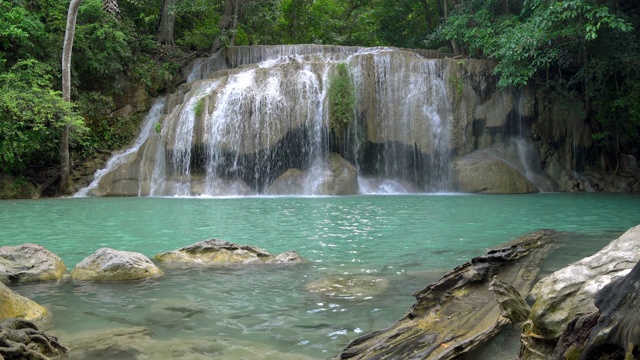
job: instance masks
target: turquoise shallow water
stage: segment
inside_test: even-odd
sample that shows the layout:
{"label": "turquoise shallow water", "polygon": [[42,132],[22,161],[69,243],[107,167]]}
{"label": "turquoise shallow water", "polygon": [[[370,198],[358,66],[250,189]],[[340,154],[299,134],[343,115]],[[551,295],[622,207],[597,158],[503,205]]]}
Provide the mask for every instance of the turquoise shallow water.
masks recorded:
{"label": "turquoise shallow water", "polygon": [[[640,223],[640,196],[603,194],[537,194],[516,196],[438,195],[371,196],[312,198],[287,198],[283,197],[214,199],[196,198],[82,198],[0,202],[0,245],[15,245],[27,242],[38,243],[59,255],[70,268],[100,247],[141,252],[149,257],[212,237],[259,246],[273,253],[294,249],[309,261],[307,265],[210,269],[165,269],[166,276],[153,280],[111,284],[67,282],[16,286],[15,290],[50,308],[54,315],[51,327],[64,340],[86,331],[116,327],[144,326],[152,330],[154,339],[218,339],[231,348],[252,347],[321,358],[334,354],[351,340],[370,331],[384,328],[400,317],[413,302],[411,293],[438,279],[444,272],[492,247],[540,227],[571,232],[544,266],[545,273],[596,251],[627,229]],[[323,277],[337,274],[366,274],[379,276],[389,280],[389,290],[365,300],[327,299],[305,291],[305,284]],[[166,306],[190,309],[188,314],[162,311]]]}

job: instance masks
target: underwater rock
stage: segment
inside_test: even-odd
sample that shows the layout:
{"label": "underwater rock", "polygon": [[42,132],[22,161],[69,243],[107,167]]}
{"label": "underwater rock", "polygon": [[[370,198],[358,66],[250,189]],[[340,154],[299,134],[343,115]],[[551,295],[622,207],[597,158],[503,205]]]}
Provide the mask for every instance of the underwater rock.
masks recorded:
{"label": "underwater rock", "polygon": [[502,316],[498,305],[489,289],[489,282],[496,276],[511,284],[520,294],[527,294],[539,270],[540,264],[553,247],[555,232],[548,230],[540,230],[503,245],[454,269],[439,280],[414,294],[417,301],[407,312],[405,316],[387,329],[368,334],[351,342],[342,352],[332,359],[451,359],[473,349],[496,334],[509,320]]}
{"label": "underwater rock", "polygon": [[40,245],[32,244],[25,244],[16,246],[6,246],[0,247],[0,282],[7,283],[21,283],[45,281],[58,280],[62,279],[67,270],[65,265],[60,258]]}
{"label": "underwater rock", "polygon": [[640,307],[640,263],[638,263],[628,275],[613,281],[601,289],[595,297],[595,304],[598,310],[589,314],[579,316],[569,323],[558,343],[551,358],[556,359],[623,359],[638,359],[640,355],[639,345],[640,333],[640,315],[637,311]]}
{"label": "underwater rock", "polygon": [[78,264],[71,272],[71,278],[75,280],[106,281],[136,280],[159,275],[161,274],[161,270],[157,267],[145,255],[135,252],[120,251],[108,248],[101,248]]}
{"label": "underwater rock", "polygon": [[158,261],[171,263],[207,264],[212,265],[262,263],[299,263],[304,261],[295,251],[291,251],[275,256],[261,248],[250,245],[242,245],[233,243],[218,239],[209,239],[175,250],[158,254],[153,258]]}
{"label": "underwater rock", "polygon": [[315,293],[322,297],[332,299],[347,299],[364,300],[379,295],[383,294],[389,289],[389,280],[383,277],[367,275],[339,275],[321,278],[305,285],[305,289],[311,293]]}
{"label": "underwater rock", "polygon": [[19,318],[32,321],[44,320],[49,316],[48,312],[45,308],[33,301],[14,292],[2,283],[0,283],[0,320],[11,318]]}
{"label": "underwater rock", "polygon": [[154,337],[154,333],[148,329],[143,327],[116,328],[100,331],[92,331],[72,336],[65,337],[71,349],[66,358],[70,360],[99,359],[134,359],[138,360],[157,359],[180,359],[199,360],[222,359],[244,359],[301,360],[314,359],[301,354],[280,352],[263,344],[253,343],[213,336],[203,337],[195,337],[191,334],[183,338],[176,338],[170,339]]}
{"label": "underwater rock", "polygon": [[39,330],[35,324],[29,321],[22,319],[11,318],[0,322],[0,359],[13,360],[31,359],[34,360],[43,360],[60,357],[67,353],[68,349],[59,343],[56,337],[50,336]]}
{"label": "underwater rock", "polygon": [[629,230],[595,254],[574,263],[540,280],[531,291],[531,295],[535,300],[529,320],[525,324],[522,340],[523,344],[521,352],[524,359],[545,359],[550,355],[565,325],[580,313],[589,313],[597,310],[594,301],[595,294],[612,281],[628,274],[633,266],[640,260],[640,225]]}

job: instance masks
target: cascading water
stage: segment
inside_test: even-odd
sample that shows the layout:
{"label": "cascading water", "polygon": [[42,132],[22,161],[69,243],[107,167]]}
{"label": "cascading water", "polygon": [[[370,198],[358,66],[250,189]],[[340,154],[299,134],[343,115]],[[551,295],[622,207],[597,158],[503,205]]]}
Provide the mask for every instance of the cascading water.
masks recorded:
{"label": "cascading water", "polygon": [[[104,169],[100,169],[94,174],[94,178],[90,185],[81,189],[73,195],[75,197],[84,197],[92,195],[92,191],[97,188],[103,176],[115,170],[115,169],[129,161],[131,157],[135,156],[139,149],[148,138],[153,135],[155,126],[159,122],[166,99],[165,97],[161,97],[156,99],[149,112],[144,118],[140,132],[133,144],[130,148],[113,156],[107,163]],[[98,193],[97,195],[102,195]]]}
{"label": "cascading water", "polygon": [[[135,147],[127,151],[128,156],[102,171],[115,175],[96,179],[90,188],[79,194],[178,196],[208,195],[219,196],[283,193],[275,189],[280,177],[288,174],[292,177],[281,181],[285,186],[296,185],[298,190],[286,193],[305,195],[333,194],[327,184],[343,186],[353,167],[357,170],[355,192],[368,193],[450,191],[451,135],[452,112],[447,87],[449,61],[436,59],[426,59],[417,52],[386,48],[362,48],[304,45],[306,46],[231,48],[225,56],[218,54],[209,59],[195,62],[186,84],[176,93],[168,96],[165,105],[155,105],[150,125],[161,123],[162,132],[143,130]],[[328,90],[331,86],[331,73],[339,63],[347,64],[355,93],[354,118],[342,135],[331,133],[328,124]],[[347,159],[352,164],[335,165],[336,153]],[[341,144],[330,140],[335,136],[342,138]]]}

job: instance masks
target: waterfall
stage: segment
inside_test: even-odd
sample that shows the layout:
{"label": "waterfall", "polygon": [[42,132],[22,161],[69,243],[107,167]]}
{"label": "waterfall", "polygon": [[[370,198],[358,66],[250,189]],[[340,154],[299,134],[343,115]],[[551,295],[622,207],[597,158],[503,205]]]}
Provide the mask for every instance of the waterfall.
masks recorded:
{"label": "waterfall", "polygon": [[[341,183],[350,170],[328,162],[336,153],[348,160],[357,172],[356,185],[361,193],[400,193],[450,190],[451,139],[453,116],[447,83],[449,60],[424,58],[428,52],[401,50],[393,48],[373,48],[303,45],[299,46],[266,46],[229,48],[227,52],[194,61],[180,89],[154,105],[134,146],[109,164],[82,195],[91,194],[173,196],[217,196],[267,194],[274,193],[271,186],[286,172],[294,175],[285,184],[301,185],[294,193],[301,195],[323,195],[329,182]],[[328,90],[331,86],[332,73],[338,64],[347,64],[355,95],[354,118],[342,134],[333,134],[329,129]],[[163,127],[159,134],[151,129],[158,123]],[[341,142],[330,141],[333,136],[340,136]],[[115,175],[103,177],[107,172]]]}
{"label": "waterfall", "polygon": [[143,144],[155,131],[155,125],[159,122],[166,99],[164,96],[156,99],[150,109],[149,113],[144,117],[140,132],[131,146],[131,147],[121,152],[114,154],[108,161],[105,168],[98,170],[94,175],[94,179],[88,186],[81,189],[73,195],[75,197],[84,197],[92,195],[92,191],[96,189],[100,181],[104,175],[116,169],[131,159],[138,151]]}

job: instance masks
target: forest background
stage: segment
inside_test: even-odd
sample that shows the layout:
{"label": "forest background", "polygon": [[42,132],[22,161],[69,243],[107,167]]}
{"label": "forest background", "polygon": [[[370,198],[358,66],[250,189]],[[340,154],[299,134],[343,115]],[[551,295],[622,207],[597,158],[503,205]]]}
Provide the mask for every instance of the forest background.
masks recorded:
{"label": "forest background", "polygon": [[21,183],[43,184],[59,175],[59,157],[61,134],[68,123],[73,129],[69,143],[72,166],[103,153],[126,146],[136,134],[143,112],[128,114],[116,111],[131,93],[141,89],[154,96],[173,91],[182,81],[181,68],[192,60],[231,45],[324,44],[438,49],[453,56],[493,59],[497,61],[496,73],[501,87],[535,86],[543,93],[582,99],[587,121],[598,125],[593,140],[605,149],[639,155],[640,139],[640,1],[631,0],[85,0],[80,4],[73,48],[71,102],[64,102],[61,90],[61,61],[69,1],[63,0],[0,0],[0,176],[10,177],[11,186],[19,187]]}

